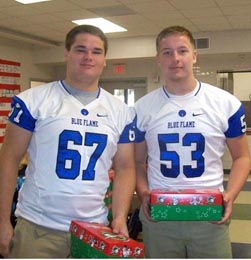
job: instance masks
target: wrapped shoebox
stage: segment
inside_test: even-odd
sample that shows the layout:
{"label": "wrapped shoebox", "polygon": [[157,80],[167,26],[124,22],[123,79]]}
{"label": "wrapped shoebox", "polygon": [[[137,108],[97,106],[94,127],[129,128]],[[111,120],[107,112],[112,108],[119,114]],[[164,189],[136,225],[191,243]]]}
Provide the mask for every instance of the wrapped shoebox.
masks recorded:
{"label": "wrapped shoebox", "polygon": [[187,221],[218,221],[222,219],[223,209],[223,204],[222,193],[218,190],[197,190],[191,189],[175,190],[155,189],[151,191],[151,216],[152,220],[161,221],[175,220],[176,221],[182,220]]}
{"label": "wrapped shoebox", "polygon": [[71,240],[71,257],[74,258],[122,258],[126,257],[131,258],[143,258],[144,254],[144,248],[143,243],[139,242],[118,234],[114,234],[110,228],[99,224],[86,222],[76,221],[72,221],[70,226]]}

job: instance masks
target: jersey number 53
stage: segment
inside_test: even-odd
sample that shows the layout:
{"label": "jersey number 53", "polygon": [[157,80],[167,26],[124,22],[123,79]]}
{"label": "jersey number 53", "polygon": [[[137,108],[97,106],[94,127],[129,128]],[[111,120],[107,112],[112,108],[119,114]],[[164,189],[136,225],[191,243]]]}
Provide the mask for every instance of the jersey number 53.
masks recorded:
{"label": "jersey number 53", "polygon": [[[184,175],[188,178],[199,177],[203,174],[205,166],[204,165],[204,159],[203,155],[205,148],[205,139],[203,135],[199,133],[189,133],[185,134],[181,141],[179,135],[178,133],[174,133],[170,134],[158,134],[158,140],[160,151],[160,161],[171,161],[171,168],[168,168],[164,163],[160,165],[160,169],[163,176],[171,178],[176,178],[180,174],[180,170],[182,170]],[[191,157],[192,161],[197,161],[197,167],[193,167],[190,165],[183,165],[183,169],[180,169],[181,166],[180,155],[175,151],[168,150],[168,144],[175,144],[176,142],[178,145],[182,144],[182,147],[191,146],[195,144],[196,149],[191,152]]]}

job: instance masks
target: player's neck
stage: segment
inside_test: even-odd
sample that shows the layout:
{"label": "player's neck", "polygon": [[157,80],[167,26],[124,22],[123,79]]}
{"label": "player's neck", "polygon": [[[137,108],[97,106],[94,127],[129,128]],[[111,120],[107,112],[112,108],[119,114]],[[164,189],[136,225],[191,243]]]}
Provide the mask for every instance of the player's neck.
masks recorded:
{"label": "player's neck", "polygon": [[81,80],[81,81],[70,79],[72,78],[66,77],[65,81],[70,87],[85,91],[97,91],[98,87],[98,80],[90,81],[85,81]]}
{"label": "player's neck", "polygon": [[192,78],[188,80],[182,80],[176,81],[170,80],[166,80],[166,84],[165,87],[167,91],[171,94],[180,96],[185,95],[191,92],[195,89],[197,85],[197,80],[194,78]]}

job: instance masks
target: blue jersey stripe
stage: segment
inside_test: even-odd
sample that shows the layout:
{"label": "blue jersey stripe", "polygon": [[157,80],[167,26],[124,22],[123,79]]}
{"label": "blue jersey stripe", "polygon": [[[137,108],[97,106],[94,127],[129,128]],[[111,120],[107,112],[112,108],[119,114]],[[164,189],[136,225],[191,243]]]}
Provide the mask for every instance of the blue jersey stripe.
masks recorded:
{"label": "blue jersey stripe", "polygon": [[14,96],[11,104],[12,110],[9,116],[9,121],[25,129],[33,132],[35,127],[36,119],[32,117],[32,116],[27,108],[25,104],[21,99],[16,96]]}
{"label": "blue jersey stripe", "polygon": [[246,127],[245,116],[244,107],[242,103],[241,105],[234,115],[232,115],[228,120],[228,128],[226,132],[224,133],[226,137],[231,138],[237,137],[241,135],[246,132]]}

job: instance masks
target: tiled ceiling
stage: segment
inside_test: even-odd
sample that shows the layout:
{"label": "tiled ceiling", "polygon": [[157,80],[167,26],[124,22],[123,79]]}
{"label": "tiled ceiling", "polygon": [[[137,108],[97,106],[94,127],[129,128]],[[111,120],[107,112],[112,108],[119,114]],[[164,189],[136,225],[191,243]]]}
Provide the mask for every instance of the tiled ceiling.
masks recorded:
{"label": "tiled ceiling", "polygon": [[75,25],[70,21],[79,19],[101,17],[105,18],[127,29],[127,32],[107,34],[108,38],[121,37],[152,36],[156,36],[159,31],[166,26],[179,24],[187,27],[193,32],[202,32],[251,29],[251,0],[55,0],[34,4],[24,5],[13,0],[0,0],[0,37],[13,38],[28,42],[50,44],[61,44],[64,40],[65,34]]}

